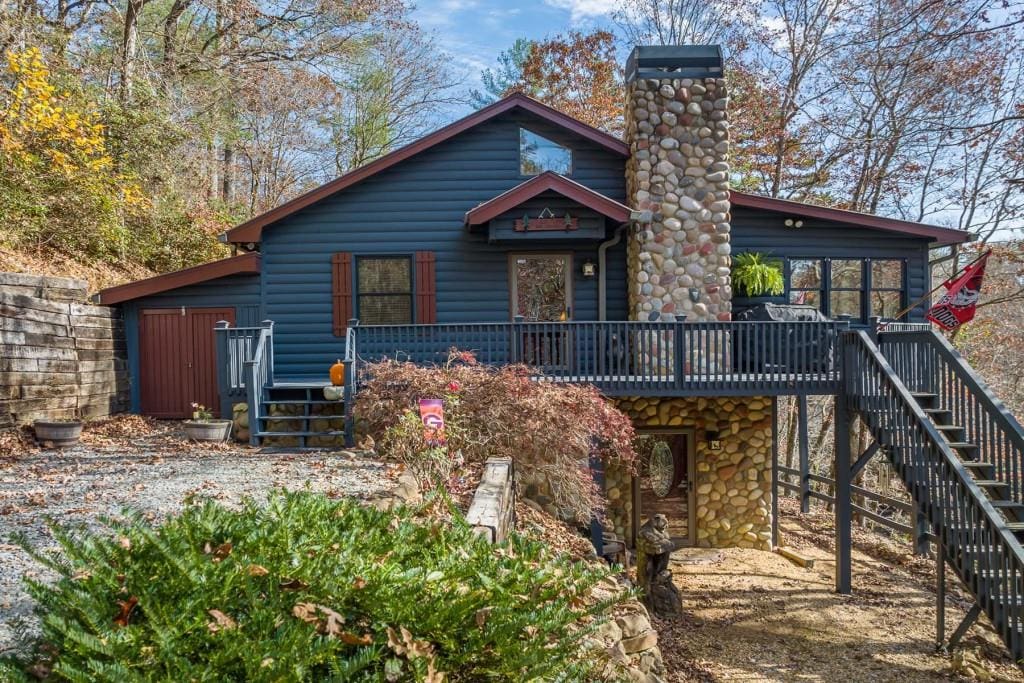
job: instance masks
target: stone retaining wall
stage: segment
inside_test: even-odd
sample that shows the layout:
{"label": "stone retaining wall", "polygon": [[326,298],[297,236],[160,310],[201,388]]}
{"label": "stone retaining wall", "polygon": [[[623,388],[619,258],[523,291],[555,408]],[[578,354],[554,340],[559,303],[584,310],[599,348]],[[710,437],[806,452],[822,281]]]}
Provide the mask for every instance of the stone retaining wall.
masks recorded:
{"label": "stone retaining wall", "polygon": [[87,304],[87,283],[81,280],[8,273],[0,273],[0,429],[26,424],[36,420],[59,420],[99,418],[128,409],[130,400],[124,329],[118,309]]}
{"label": "stone retaining wall", "polygon": [[[743,547],[771,549],[771,509],[772,415],[770,398],[627,398],[619,400],[619,407],[631,416],[638,430],[646,427],[692,429],[696,431],[696,467],[694,489],[696,500],[696,524],[697,545],[707,547]],[[608,515],[615,532],[625,538],[630,537],[632,502],[628,474],[610,467],[605,478],[609,505]],[[709,450],[707,431],[718,431],[721,450]]]}
{"label": "stone retaining wall", "polygon": [[499,543],[505,540],[514,527],[514,505],[513,464],[511,458],[490,458],[486,461],[484,472],[466,516],[466,520],[473,528],[475,532],[485,537],[492,543]]}

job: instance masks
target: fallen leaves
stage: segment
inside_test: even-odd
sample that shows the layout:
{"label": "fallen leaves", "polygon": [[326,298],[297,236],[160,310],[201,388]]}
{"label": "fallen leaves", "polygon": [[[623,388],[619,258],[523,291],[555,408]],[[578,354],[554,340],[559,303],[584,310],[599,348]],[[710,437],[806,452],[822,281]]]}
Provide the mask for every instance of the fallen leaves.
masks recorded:
{"label": "fallen leaves", "polygon": [[345,617],[327,606],[309,602],[299,602],[292,609],[293,616],[306,623],[315,625],[320,634],[336,637],[346,644],[354,646],[364,646],[372,644],[373,638],[371,634],[367,633],[360,635],[344,629]]}
{"label": "fallen leaves", "polygon": [[138,598],[132,595],[127,601],[116,601],[120,608],[118,615],[114,618],[114,623],[121,627],[127,627],[129,623],[130,619],[136,608],[138,603]]}
{"label": "fallen leaves", "polygon": [[256,577],[260,577],[265,576],[270,573],[266,568],[260,565],[252,564],[247,567],[247,573],[251,576]]}
{"label": "fallen leaves", "polygon": [[235,629],[239,626],[233,619],[221,611],[216,609],[209,609],[208,614],[215,620],[207,624],[210,633],[216,633],[222,631]]}
{"label": "fallen leaves", "polygon": [[212,561],[216,563],[220,562],[227,558],[231,553],[234,545],[229,541],[212,548],[212,543],[207,542],[204,547],[204,554],[208,555],[212,555]]}
{"label": "fallen leaves", "polygon": [[303,590],[309,586],[309,584],[299,579],[288,578],[285,576],[279,584],[280,590],[293,591]]}

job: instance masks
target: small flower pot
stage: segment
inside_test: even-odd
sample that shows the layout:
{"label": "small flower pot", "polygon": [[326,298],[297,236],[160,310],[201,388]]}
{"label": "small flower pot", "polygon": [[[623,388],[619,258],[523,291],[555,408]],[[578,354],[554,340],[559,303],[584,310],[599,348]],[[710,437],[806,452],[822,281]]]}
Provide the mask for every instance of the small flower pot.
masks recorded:
{"label": "small flower pot", "polygon": [[222,442],[227,440],[230,435],[232,425],[232,421],[228,420],[213,420],[207,421],[185,420],[183,424],[184,429],[189,439],[193,441],[216,442]]}
{"label": "small flower pot", "polygon": [[68,421],[58,422],[36,421],[33,425],[36,438],[41,444],[62,448],[72,446],[78,443],[82,430],[82,423],[78,421]]}

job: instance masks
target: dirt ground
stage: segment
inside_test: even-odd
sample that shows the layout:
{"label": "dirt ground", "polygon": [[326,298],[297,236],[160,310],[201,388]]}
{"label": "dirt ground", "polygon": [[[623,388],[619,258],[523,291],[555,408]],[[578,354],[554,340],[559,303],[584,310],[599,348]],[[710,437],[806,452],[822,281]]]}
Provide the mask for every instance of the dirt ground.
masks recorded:
{"label": "dirt ground", "polygon": [[[855,530],[853,596],[835,594],[831,517],[823,513],[800,516],[791,501],[783,501],[781,530],[784,544],[815,560],[813,568],[802,568],[775,553],[737,549],[683,549],[673,554],[672,569],[683,598],[684,618],[656,623],[671,681],[817,681],[824,682],[897,681],[904,682],[955,680],[1024,681],[1024,675],[1012,664],[1000,640],[985,624],[974,625],[954,655],[935,653],[935,594],[934,561],[910,556],[908,544],[898,544],[870,531]],[[947,633],[951,633],[971,604],[957,592],[947,597]],[[946,572],[950,588],[956,579]]]}
{"label": "dirt ground", "polygon": [[8,432],[0,444],[0,655],[17,643],[20,620],[32,631],[31,603],[22,586],[21,578],[24,573],[46,577],[43,569],[12,541],[14,536],[23,536],[37,549],[54,546],[47,524],[48,517],[67,525],[85,525],[98,530],[103,517],[117,517],[126,506],[158,520],[179,510],[187,497],[212,498],[230,505],[244,497],[263,498],[273,488],[308,489],[334,496],[367,497],[393,487],[390,468],[378,460],[362,457],[358,452],[265,452],[234,444],[189,444],[173,423],[156,422],[135,416],[123,416],[89,426],[79,446],[60,451],[38,449],[21,434]]}

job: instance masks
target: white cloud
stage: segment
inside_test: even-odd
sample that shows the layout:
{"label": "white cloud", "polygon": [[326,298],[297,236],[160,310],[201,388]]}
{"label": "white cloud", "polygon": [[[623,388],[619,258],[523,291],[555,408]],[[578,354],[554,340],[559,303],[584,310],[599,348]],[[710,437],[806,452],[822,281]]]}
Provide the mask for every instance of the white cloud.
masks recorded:
{"label": "white cloud", "polygon": [[570,11],[572,21],[577,21],[588,18],[609,15],[616,9],[619,3],[618,0],[545,0],[545,3],[555,8]]}

